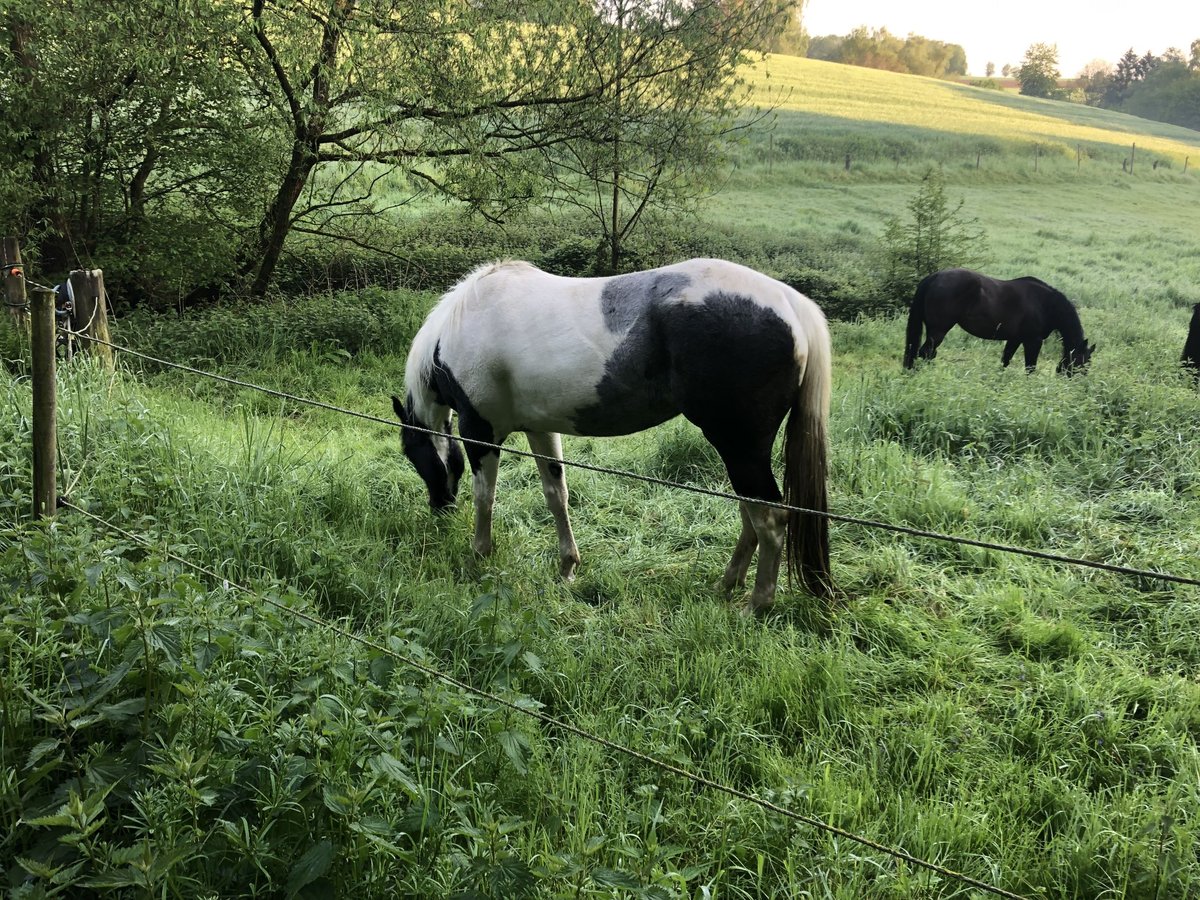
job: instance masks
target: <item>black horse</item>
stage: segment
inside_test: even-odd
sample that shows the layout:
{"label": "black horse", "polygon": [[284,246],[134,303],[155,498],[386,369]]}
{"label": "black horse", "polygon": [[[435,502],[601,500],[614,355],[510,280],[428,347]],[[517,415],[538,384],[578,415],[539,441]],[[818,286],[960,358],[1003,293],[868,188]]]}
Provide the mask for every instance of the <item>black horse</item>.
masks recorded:
{"label": "black horse", "polygon": [[[1023,344],[1026,370],[1032,372],[1036,367],[1042,344],[1053,331],[1059,331],[1063,342],[1063,355],[1056,371],[1066,373],[1086,367],[1095,348],[1087,344],[1079,317],[1071,301],[1062,293],[1039,279],[1027,276],[1009,280],[995,279],[967,269],[955,268],[940,271],[926,277],[918,285],[909,313],[904,366],[911,369],[916,358],[932,359],[948,331],[956,324],[975,337],[1006,341],[1001,364],[1008,366],[1018,347]],[[921,345],[923,328],[928,336]]]}
{"label": "black horse", "polygon": [[1193,313],[1181,358],[1181,364],[1191,370],[1194,378],[1200,381],[1200,302],[1193,307]]}

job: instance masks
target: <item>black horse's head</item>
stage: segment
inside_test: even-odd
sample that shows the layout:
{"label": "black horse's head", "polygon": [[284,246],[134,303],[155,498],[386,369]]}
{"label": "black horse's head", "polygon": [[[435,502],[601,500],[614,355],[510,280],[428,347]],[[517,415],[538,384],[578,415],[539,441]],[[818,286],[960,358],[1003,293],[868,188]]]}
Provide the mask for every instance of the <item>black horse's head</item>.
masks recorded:
{"label": "black horse's head", "polygon": [[1063,356],[1056,369],[1058,373],[1069,375],[1084,372],[1089,364],[1095,349],[1095,344],[1088,345],[1086,341],[1082,341],[1076,346],[1069,350],[1064,346]]}
{"label": "black horse's head", "polygon": [[416,416],[412,408],[411,399],[407,406],[393,395],[393,409],[403,425],[402,436],[403,451],[427,486],[431,508],[436,511],[442,511],[454,505],[460,481],[465,469],[462,451],[457,441],[451,437],[451,425],[448,417],[444,425],[445,438],[430,433],[429,427]]}

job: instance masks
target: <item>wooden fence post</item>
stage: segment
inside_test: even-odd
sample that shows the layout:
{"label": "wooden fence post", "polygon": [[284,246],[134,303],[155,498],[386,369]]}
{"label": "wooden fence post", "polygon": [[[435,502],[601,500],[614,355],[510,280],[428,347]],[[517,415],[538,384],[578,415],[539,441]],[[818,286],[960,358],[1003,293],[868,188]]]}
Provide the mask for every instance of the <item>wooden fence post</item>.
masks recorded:
{"label": "wooden fence post", "polygon": [[33,512],[35,517],[49,517],[55,514],[57,503],[56,474],[56,352],[55,291],[41,287],[34,287],[31,293],[31,343],[33,482]]}
{"label": "wooden fence post", "polygon": [[[72,270],[69,277],[73,297],[74,309],[72,316],[72,327],[87,337],[95,338],[102,341],[111,342],[107,319],[106,300],[102,269]],[[95,354],[110,373],[114,368],[113,348],[105,344],[85,340],[87,352]]]}
{"label": "wooden fence post", "polygon": [[3,277],[4,283],[4,302],[8,312],[8,318],[20,337],[27,341],[29,336],[29,320],[25,282],[18,237],[4,237],[3,248],[0,252],[0,260],[4,267]]}
{"label": "wooden fence post", "polygon": [[1129,160],[1129,174],[1133,175],[1134,167],[1134,162],[1136,151],[1136,144],[1135,142],[1131,144],[1131,154]]}

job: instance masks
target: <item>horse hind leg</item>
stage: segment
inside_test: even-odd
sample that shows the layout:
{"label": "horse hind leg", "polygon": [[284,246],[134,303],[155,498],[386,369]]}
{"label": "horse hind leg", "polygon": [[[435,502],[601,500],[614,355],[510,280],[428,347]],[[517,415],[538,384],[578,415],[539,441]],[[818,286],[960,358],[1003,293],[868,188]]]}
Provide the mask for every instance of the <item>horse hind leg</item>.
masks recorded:
{"label": "horse hind leg", "polygon": [[560,576],[566,580],[573,580],[580,558],[569,520],[568,505],[569,495],[562,460],[561,435],[550,433],[527,432],[526,436],[532,452],[538,455],[537,464],[542,483],[545,498],[554,520],[558,539],[560,563]]}
{"label": "horse hind leg", "polygon": [[927,334],[926,339],[919,349],[917,354],[919,358],[926,360],[933,360],[936,356],[937,350],[947,333],[947,330],[935,331],[927,327]]}
{"label": "horse hind leg", "polygon": [[[735,441],[719,442],[706,430],[706,435],[719,452],[726,466],[734,491],[749,500],[742,503],[743,529],[722,583],[730,587],[731,574],[735,585],[744,578],[756,542],[758,559],[754,585],[744,609],[745,613],[762,613],[774,604],[779,572],[784,555],[788,515],[786,510],[760,504],[752,501],[780,502],[782,497],[771,469],[771,442],[766,441],[739,446]],[[738,440],[751,441],[743,432]]]}
{"label": "horse hind leg", "polygon": [[749,504],[749,516],[758,540],[758,562],[754,586],[744,610],[749,614],[757,614],[767,611],[774,603],[780,567],[783,559],[788,515],[785,510],[756,504]]}
{"label": "horse hind leg", "polygon": [[721,587],[727,598],[732,596],[734,592],[744,587],[750,563],[758,546],[758,538],[749,514],[748,504],[742,501],[739,505],[742,529],[730,561],[720,582]]}

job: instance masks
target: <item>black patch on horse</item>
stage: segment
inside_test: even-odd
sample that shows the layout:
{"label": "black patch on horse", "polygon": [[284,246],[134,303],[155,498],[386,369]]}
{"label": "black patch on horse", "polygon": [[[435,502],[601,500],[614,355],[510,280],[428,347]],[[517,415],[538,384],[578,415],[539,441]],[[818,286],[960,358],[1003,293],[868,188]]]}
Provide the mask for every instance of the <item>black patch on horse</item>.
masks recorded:
{"label": "black patch on horse", "polygon": [[650,308],[659,304],[688,287],[692,280],[683,274],[672,272],[651,271],[632,273],[615,277],[605,285],[601,297],[601,308],[606,326],[613,332],[623,332]]}
{"label": "black patch on horse", "polygon": [[[579,433],[598,436],[622,434],[655,426],[681,413],[698,426],[718,449],[729,449],[744,441],[749,422],[759,431],[770,421],[772,438],[791,405],[797,382],[794,339],[790,327],[778,314],[743,295],[714,290],[700,302],[672,302],[668,293],[647,304],[605,365],[605,374],[597,385],[598,403],[580,410],[573,420]],[[774,484],[755,486],[757,490],[777,494]]]}
{"label": "black patch on horse", "polygon": [[[430,376],[432,389],[439,400],[454,409],[459,414],[459,434],[468,440],[495,443],[495,434],[492,424],[480,414],[467,395],[451,369],[441,360],[440,343],[435,346],[433,365]],[[467,442],[466,453],[473,472],[477,472],[482,459],[489,453],[499,454],[496,450]]]}

